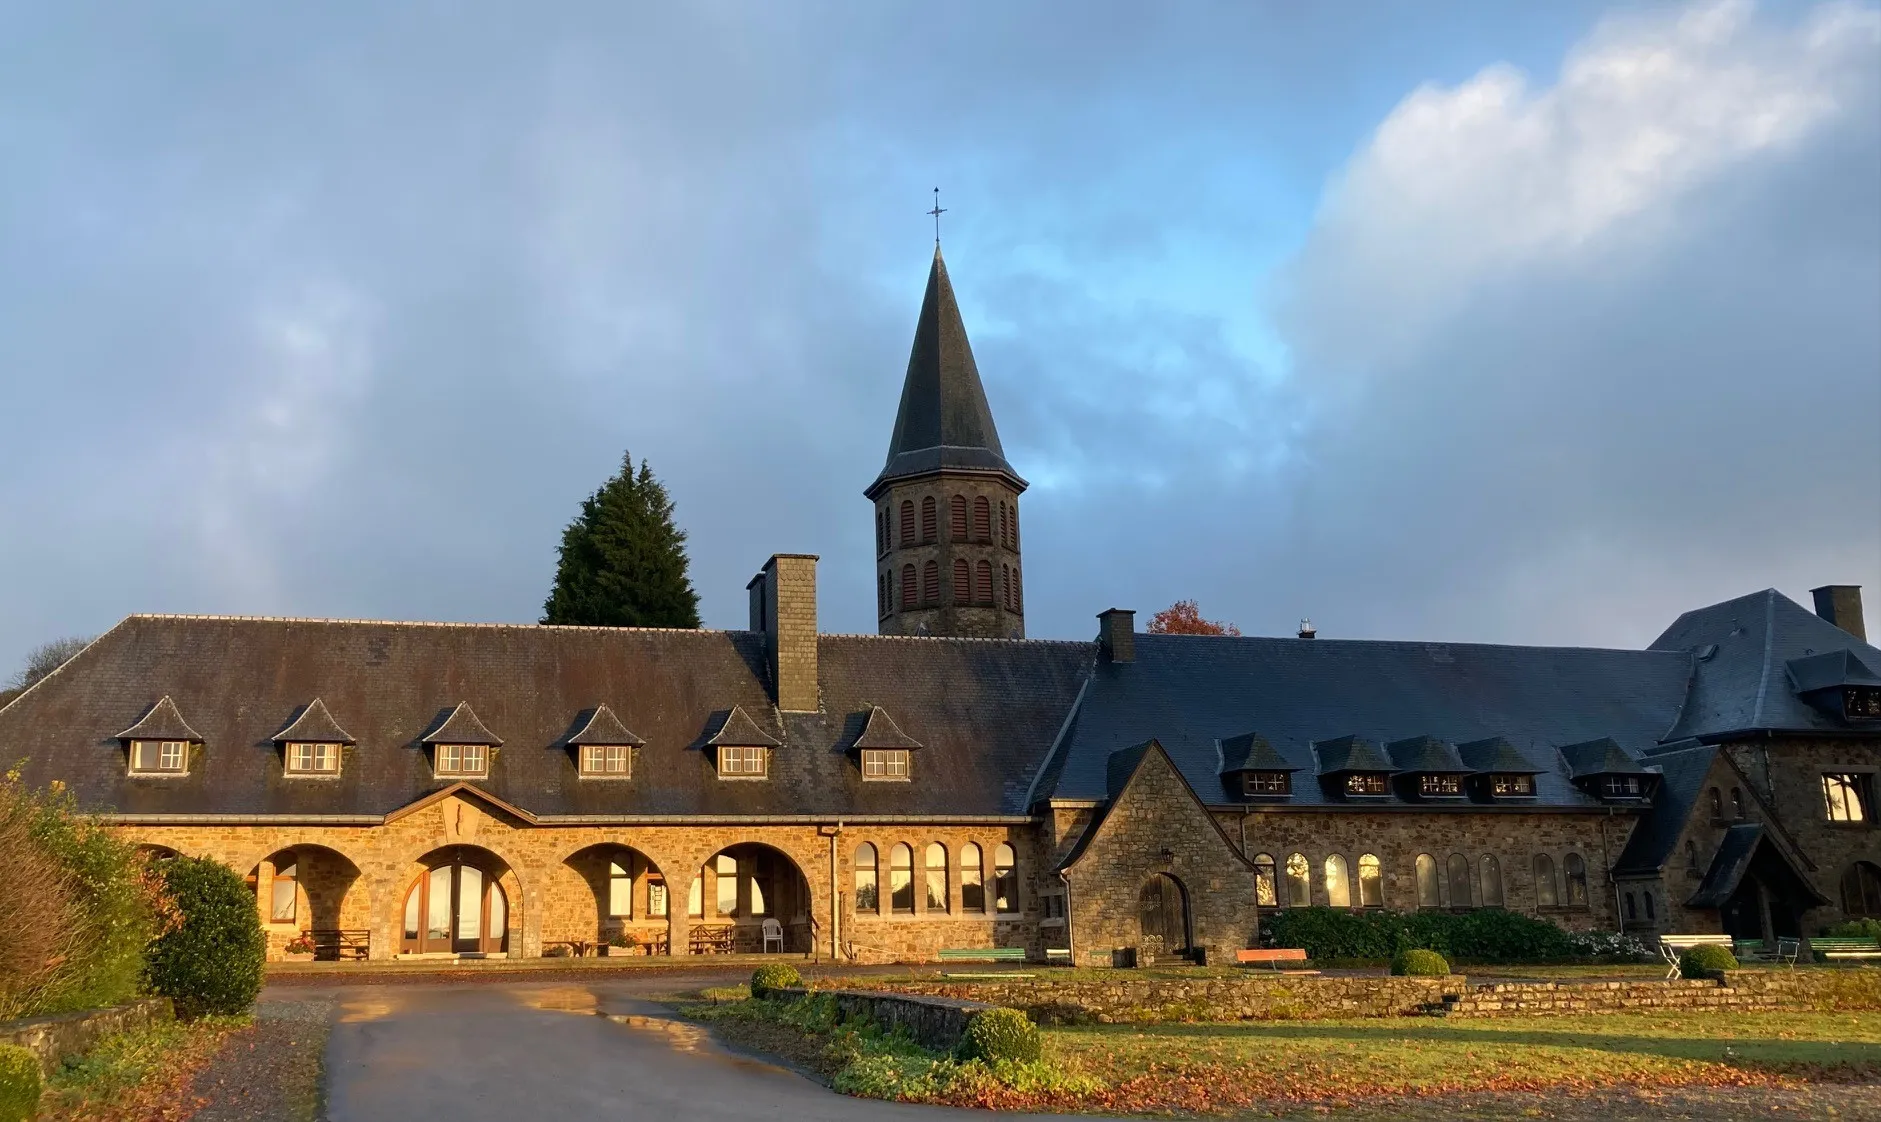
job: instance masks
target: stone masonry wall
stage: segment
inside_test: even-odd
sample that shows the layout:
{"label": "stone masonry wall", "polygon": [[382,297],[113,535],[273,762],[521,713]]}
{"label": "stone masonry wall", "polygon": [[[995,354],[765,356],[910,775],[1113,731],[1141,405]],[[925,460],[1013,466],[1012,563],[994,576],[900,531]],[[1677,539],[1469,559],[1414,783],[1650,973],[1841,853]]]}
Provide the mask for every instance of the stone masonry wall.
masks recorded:
{"label": "stone masonry wall", "polygon": [[[877,556],[876,581],[888,579],[888,611],[880,616],[879,633],[891,635],[930,635],[993,638],[1024,638],[1023,611],[1013,612],[1003,606],[998,585],[1003,565],[1011,568],[1023,596],[1019,549],[1000,543],[997,512],[1002,501],[1016,517],[1018,493],[992,477],[967,475],[918,479],[894,484],[876,505],[877,513],[887,512],[890,548]],[[984,559],[992,567],[996,605],[955,605],[953,567],[955,558],[966,559],[971,568]],[[940,568],[940,595],[938,604],[903,609],[900,602],[902,566],[912,564],[918,576],[930,559]],[[991,540],[975,540],[970,506],[976,497],[986,497],[993,510]],[[954,494],[965,496],[970,507],[967,538],[955,540],[950,527],[949,503]],[[937,532],[933,541],[921,541],[920,507],[924,498],[934,497],[937,507]],[[916,540],[913,545],[901,545],[899,511],[903,499],[914,503]]]}
{"label": "stone masonry wall", "polygon": [[[1881,804],[1881,736],[1828,740],[1781,739],[1726,745],[1724,750],[1762,797],[1773,805],[1778,819],[1798,848],[1818,867],[1812,872],[1817,887],[1832,903],[1812,910],[1803,916],[1803,935],[1817,934],[1820,928],[1848,918],[1841,892],[1842,877],[1857,861],[1881,866],[1881,805],[1868,807],[1868,821],[1861,823],[1829,822],[1822,787],[1822,776],[1831,772],[1867,775],[1873,802]],[[1706,792],[1694,817],[1709,818]],[[1727,816],[1730,808],[1727,789],[1724,800]]]}
{"label": "stone masonry wall", "polygon": [[55,1071],[64,1057],[89,1051],[101,1038],[171,1019],[172,1012],[169,998],[148,998],[124,1005],[0,1023],[0,1044],[22,1047],[34,1054],[47,1078]]}

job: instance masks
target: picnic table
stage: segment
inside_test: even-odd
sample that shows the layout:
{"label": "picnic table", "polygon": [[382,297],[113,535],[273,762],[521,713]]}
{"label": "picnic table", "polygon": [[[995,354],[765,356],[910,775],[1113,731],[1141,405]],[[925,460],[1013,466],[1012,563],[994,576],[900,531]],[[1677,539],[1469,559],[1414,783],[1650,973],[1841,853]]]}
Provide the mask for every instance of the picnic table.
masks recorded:
{"label": "picnic table", "polygon": [[734,929],[733,924],[693,927],[689,933],[689,951],[693,954],[730,954],[734,948]]}

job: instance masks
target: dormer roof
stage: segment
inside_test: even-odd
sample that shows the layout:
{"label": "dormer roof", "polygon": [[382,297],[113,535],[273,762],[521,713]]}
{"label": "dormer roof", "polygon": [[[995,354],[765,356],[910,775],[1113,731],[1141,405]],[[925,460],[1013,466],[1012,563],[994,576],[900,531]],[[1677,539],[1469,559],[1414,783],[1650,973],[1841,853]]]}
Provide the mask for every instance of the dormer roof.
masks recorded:
{"label": "dormer roof", "polygon": [[1881,687],[1881,675],[1868,665],[1852,650],[1842,649],[1789,660],[1786,664],[1786,670],[1793,689],[1799,694],[1810,694],[1818,691],[1852,686],[1861,687]]}
{"label": "dormer roof", "polygon": [[1305,770],[1284,756],[1264,737],[1257,733],[1247,733],[1218,740],[1217,746],[1221,759],[1222,774],[1241,771],[1293,772]]}
{"label": "dormer roof", "polygon": [[569,746],[595,745],[600,746],[614,746],[618,745],[643,746],[645,741],[624,726],[606,705],[602,704],[587,712],[585,719],[578,718],[578,726],[575,731],[564,739],[563,744]]}
{"label": "dormer roof", "polygon": [[1463,774],[1470,770],[1461,759],[1455,747],[1448,742],[1428,735],[1422,735],[1394,741],[1386,747],[1397,774]]}
{"label": "dormer roof", "polygon": [[1636,775],[1655,774],[1627,752],[1611,737],[1597,739],[1564,746],[1559,749],[1569,767],[1570,777],[1577,780],[1597,775]]}
{"label": "dormer roof", "polygon": [[295,743],[328,743],[353,744],[358,743],[331,715],[320,699],[316,698],[307,705],[282,729],[271,738],[278,744]]}
{"label": "dormer roof", "polygon": [[116,738],[123,741],[140,740],[166,740],[202,743],[203,739],[184,719],[172,698],[166,694],[147,710],[135,724],[117,734]]}
{"label": "dormer roof", "polygon": [[745,747],[760,746],[774,748],[781,747],[781,742],[765,732],[745,712],[741,706],[734,705],[725,715],[714,732],[701,743],[707,746],[734,746]]}
{"label": "dormer roof", "polygon": [[924,748],[922,743],[907,735],[899,728],[882,706],[872,706],[867,716],[862,730],[852,747],[856,749],[873,749],[908,750]]}
{"label": "dormer roof", "polygon": [[1320,763],[1318,775],[1330,775],[1351,772],[1391,772],[1396,770],[1392,759],[1378,743],[1355,735],[1349,735],[1327,740],[1314,741],[1311,745]]}
{"label": "dormer roof", "polygon": [[1473,772],[1481,774],[1526,775],[1541,775],[1545,769],[1538,767],[1505,737],[1491,737],[1458,745],[1456,750],[1463,763]]}
{"label": "dormer roof", "polygon": [[466,744],[496,747],[503,745],[503,740],[490,731],[475,714],[468,702],[459,702],[457,706],[434,725],[433,730],[421,737],[421,743],[428,745],[447,744]]}

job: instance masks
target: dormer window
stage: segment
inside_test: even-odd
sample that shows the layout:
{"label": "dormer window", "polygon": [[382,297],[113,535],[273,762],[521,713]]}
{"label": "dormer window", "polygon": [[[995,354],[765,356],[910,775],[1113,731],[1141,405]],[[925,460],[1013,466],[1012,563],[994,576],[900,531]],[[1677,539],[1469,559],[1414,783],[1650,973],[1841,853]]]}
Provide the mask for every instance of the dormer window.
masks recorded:
{"label": "dormer window", "polygon": [[1881,720],[1881,687],[1849,687],[1844,690],[1844,714],[1846,720]]}
{"label": "dormer window", "polygon": [[1645,783],[1640,775],[1608,775],[1602,777],[1601,788],[1602,796],[1609,799],[1639,799],[1644,797]]}
{"label": "dormer window", "polygon": [[1385,796],[1389,795],[1388,775],[1384,773],[1354,772],[1345,776],[1344,791],[1347,796]]}
{"label": "dormer window", "polygon": [[133,740],[131,744],[130,761],[130,771],[134,774],[182,774],[186,772],[189,742],[177,740]]}
{"label": "dormer window", "polygon": [[1493,797],[1500,798],[1520,798],[1535,797],[1536,791],[1534,775],[1524,774],[1492,774],[1490,778],[1490,790]]}
{"label": "dormer window", "polygon": [[434,746],[435,758],[435,771],[438,776],[469,778],[482,778],[488,774],[488,747],[481,744],[438,744]]}
{"label": "dormer window", "polygon": [[1286,771],[1263,771],[1243,771],[1243,793],[1250,797],[1288,797],[1291,793],[1291,773]]}
{"label": "dormer window", "polygon": [[1442,798],[1461,797],[1463,793],[1462,786],[1462,776],[1451,774],[1423,774],[1418,776],[1418,790],[1420,797],[1431,798]]}
{"label": "dormer window", "polygon": [[291,775],[337,775],[339,771],[341,747],[338,743],[322,742],[289,742],[286,746],[285,772]]}
{"label": "dormer window", "polygon": [[718,748],[718,772],[721,778],[763,778],[767,775],[768,751],[764,746],[745,746],[725,745]]}
{"label": "dormer window", "polygon": [[860,750],[862,775],[865,780],[904,781],[909,779],[910,752],[906,749],[865,749]]}
{"label": "dormer window", "polygon": [[580,774],[585,777],[628,778],[631,773],[632,750],[630,745],[609,745],[592,744],[580,746]]}

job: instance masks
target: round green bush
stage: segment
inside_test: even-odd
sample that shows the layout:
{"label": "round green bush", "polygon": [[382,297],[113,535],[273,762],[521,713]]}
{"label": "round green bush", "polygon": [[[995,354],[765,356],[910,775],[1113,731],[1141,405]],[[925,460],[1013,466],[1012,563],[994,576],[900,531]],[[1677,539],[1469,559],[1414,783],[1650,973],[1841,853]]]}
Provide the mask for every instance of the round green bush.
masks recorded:
{"label": "round green bush", "polygon": [[1680,956],[1680,974],[1682,978],[1693,979],[1712,977],[1720,972],[1738,968],[1739,963],[1730,949],[1719,945],[1700,945],[1688,949]]}
{"label": "round green bush", "polygon": [[33,1054],[24,1048],[10,1045],[0,1045],[0,1122],[29,1122],[36,1117],[41,1091],[41,1071],[37,1060]]}
{"label": "round green bush", "polygon": [[1042,1040],[1038,1029],[1020,1009],[994,1008],[981,1011],[969,1020],[958,1049],[963,1059],[1030,1062],[1038,1060],[1042,1053]]}
{"label": "round green bush", "polygon": [[1449,964],[1442,955],[1430,950],[1413,948],[1398,951],[1391,960],[1391,974],[1395,976],[1446,976],[1450,974]]}
{"label": "round green bush", "polygon": [[758,967],[752,974],[750,988],[753,996],[762,997],[773,990],[797,988],[802,986],[802,979],[798,970],[787,963],[768,963]]}
{"label": "round green bush", "polygon": [[253,893],[234,871],[214,860],[180,857],[162,863],[165,886],[182,916],[181,925],[150,945],[146,975],[152,992],[172,998],[178,1016],[188,1019],[208,1014],[238,1015],[252,1007],[262,982],[265,942]]}

